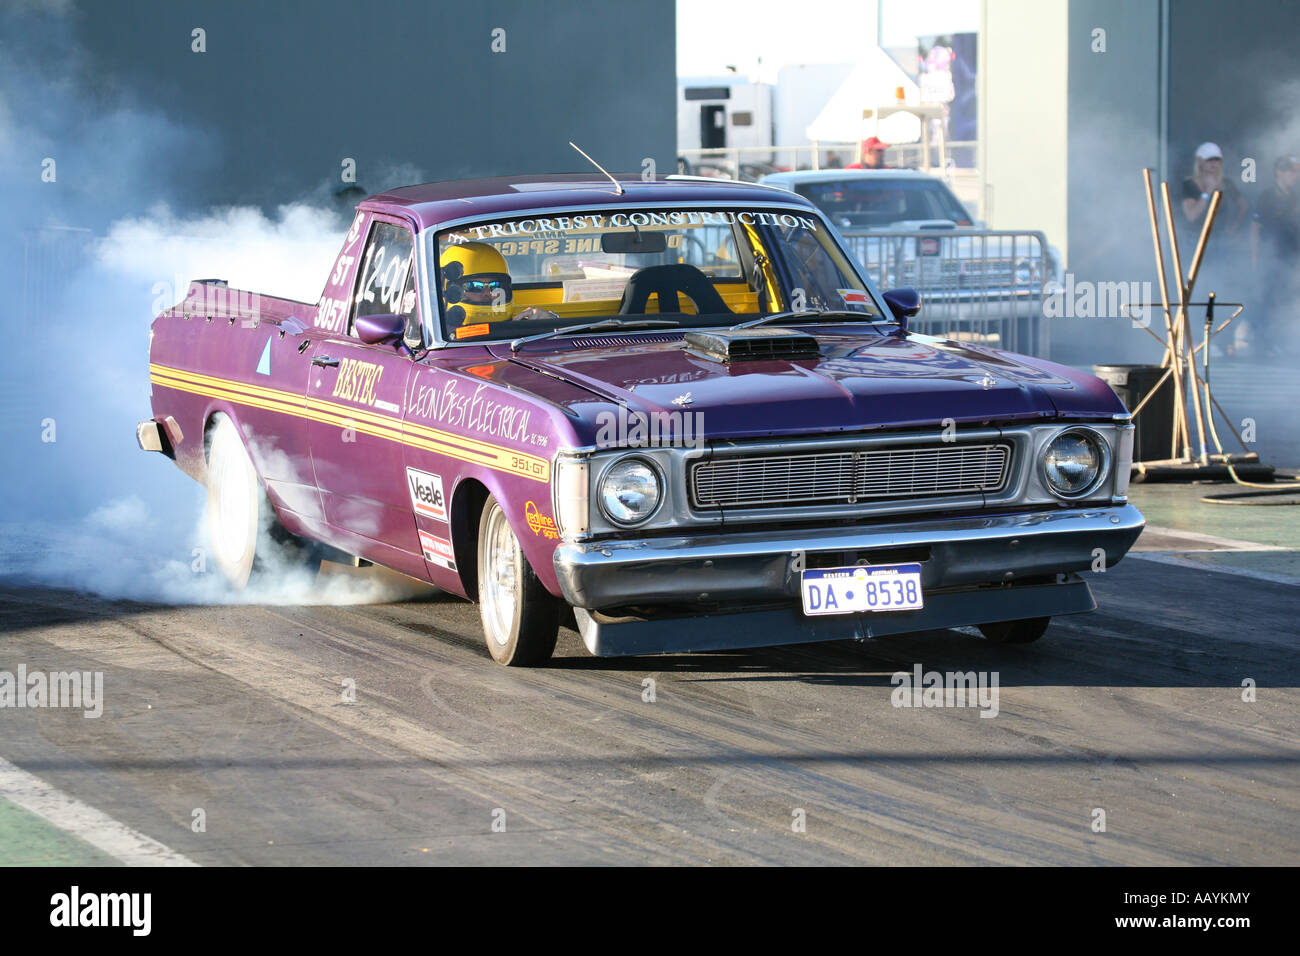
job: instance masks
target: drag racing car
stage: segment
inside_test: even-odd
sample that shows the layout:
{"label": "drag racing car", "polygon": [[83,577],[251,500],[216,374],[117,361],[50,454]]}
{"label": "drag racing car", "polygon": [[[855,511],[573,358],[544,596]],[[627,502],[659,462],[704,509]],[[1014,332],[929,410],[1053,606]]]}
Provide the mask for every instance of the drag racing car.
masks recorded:
{"label": "drag racing car", "polygon": [[1125,407],[1100,379],[1047,361],[916,334],[907,326],[922,304],[911,288],[882,293],[864,278],[814,205],[789,192],[746,183],[569,175],[447,182],[396,189],[361,202],[318,301],[310,304],[231,290],[218,280],[199,281],[153,322],[150,349],[152,416],[138,425],[137,439],[207,486],[212,557],[236,588],[287,559],[310,564],[327,556],[381,565],[479,603],[490,656],[506,665],[537,665],[551,657],[560,625],[571,620],[594,655],[648,654],[848,639],[974,624],[992,642],[1029,643],[1043,634],[1051,618],[1096,607],[1082,572],[1113,566],[1140,535],[1144,518],[1126,499],[1134,433]]}

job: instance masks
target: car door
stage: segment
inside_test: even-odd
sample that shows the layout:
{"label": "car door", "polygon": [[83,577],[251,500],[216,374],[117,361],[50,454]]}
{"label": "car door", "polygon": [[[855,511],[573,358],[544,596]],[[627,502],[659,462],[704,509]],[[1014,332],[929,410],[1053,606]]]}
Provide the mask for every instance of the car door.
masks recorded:
{"label": "car door", "polygon": [[344,332],[324,337],[313,343],[307,398],[310,419],[308,431],[315,476],[333,543],[352,553],[420,577],[427,576],[407,490],[402,439],[403,403],[413,364],[405,348],[392,344],[366,345],[355,334],[357,317],[388,313],[416,319],[413,284],[413,234],[405,223],[379,215],[373,218],[357,267]]}

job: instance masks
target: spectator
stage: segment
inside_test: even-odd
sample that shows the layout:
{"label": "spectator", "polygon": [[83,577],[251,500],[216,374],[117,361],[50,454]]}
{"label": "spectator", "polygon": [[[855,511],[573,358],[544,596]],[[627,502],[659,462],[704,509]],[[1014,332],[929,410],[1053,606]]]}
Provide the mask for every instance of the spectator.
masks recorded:
{"label": "spectator", "polygon": [[1275,162],[1273,187],[1259,198],[1252,218],[1250,242],[1252,273],[1257,280],[1254,284],[1262,301],[1254,316],[1247,314],[1254,331],[1254,338],[1263,351],[1279,352],[1283,344],[1290,345],[1296,331],[1294,324],[1286,319],[1295,315],[1295,293],[1300,290],[1297,274],[1300,269],[1300,198],[1297,194],[1297,185],[1300,180],[1300,158],[1285,155]]}
{"label": "spectator", "polygon": [[1182,181],[1182,202],[1185,230],[1194,240],[1199,238],[1211,196],[1215,190],[1223,190],[1220,210],[1216,222],[1216,235],[1226,235],[1230,245],[1239,234],[1247,212],[1247,203],[1231,179],[1225,179],[1223,175],[1223,155],[1217,144],[1206,141],[1197,148],[1193,175]]}
{"label": "spectator", "polygon": [[1183,179],[1181,190],[1182,216],[1177,216],[1180,257],[1185,280],[1191,267],[1211,198],[1217,189],[1223,192],[1213,231],[1204,252],[1193,295],[1192,302],[1204,302],[1209,292],[1215,292],[1220,301],[1244,301],[1241,276],[1245,263],[1241,239],[1243,222],[1248,212],[1248,204],[1232,179],[1224,176],[1223,153],[1214,142],[1204,142],[1196,149],[1193,175]]}
{"label": "spectator", "polygon": [[843,162],[837,151],[830,151],[826,163],[826,168],[831,169],[843,168]]}
{"label": "spectator", "polygon": [[854,163],[845,168],[882,169],[890,168],[884,163],[885,151],[889,146],[873,135],[862,143],[863,161]]}

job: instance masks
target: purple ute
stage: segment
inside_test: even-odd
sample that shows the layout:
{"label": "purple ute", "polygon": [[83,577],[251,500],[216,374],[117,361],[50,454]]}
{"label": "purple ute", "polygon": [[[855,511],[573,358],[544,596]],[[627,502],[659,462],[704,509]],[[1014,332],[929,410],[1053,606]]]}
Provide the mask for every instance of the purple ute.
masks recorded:
{"label": "purple ute", "polygon": [[193,283],[185,300],[156,318],[151,349],[153,417],[139,425],[140,446],[166,454],[207,488],[214,560],[236,587],[258,572],[267,547],[306,563],[340,555],[371,561],[480,603],[488,651],[502,664],[538,664],[549,658],[568,605],[591,652],[612,655],[748,647],[976,625],[993,641],[1026,642],[1041,636],[1051,617],[1096,607],[1081,571],[1122,558],[1144,522],[1126,497],[1133,434],[1127,411],[1106,384],[1086,373],[974,342],[921,336],[905,326],[920,303],[909,289],[883,295],[865,279],[819,211],[794,194],[751,184],[674,180],[612,183],[576,175],[440,183],[395,190],[362,202],[317,304],[250,296],[211,282]]}

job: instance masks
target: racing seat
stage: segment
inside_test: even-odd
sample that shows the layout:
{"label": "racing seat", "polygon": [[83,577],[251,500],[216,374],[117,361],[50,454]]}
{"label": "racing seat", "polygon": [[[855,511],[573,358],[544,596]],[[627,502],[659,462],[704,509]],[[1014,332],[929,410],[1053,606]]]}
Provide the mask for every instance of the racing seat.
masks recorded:
{"label": "racing seat", "polygon": [[679,293],[686,295],[693,301],[699,314],[732,314],[723,299],[703,272],[694,266],[686,264],[671,264],[644,267],[630,277],[625,287],[618,314],[644,314],[650,294],[657,294],[660,312],[682,312]]}

